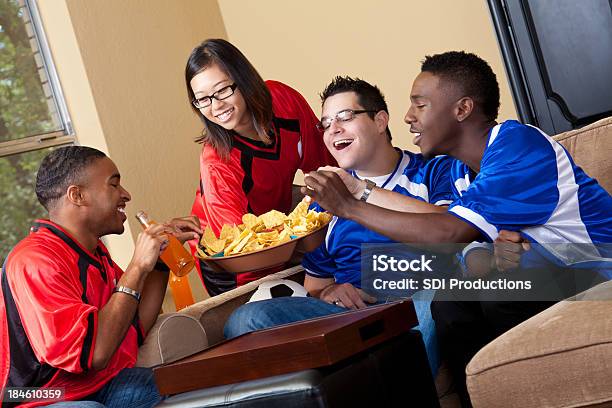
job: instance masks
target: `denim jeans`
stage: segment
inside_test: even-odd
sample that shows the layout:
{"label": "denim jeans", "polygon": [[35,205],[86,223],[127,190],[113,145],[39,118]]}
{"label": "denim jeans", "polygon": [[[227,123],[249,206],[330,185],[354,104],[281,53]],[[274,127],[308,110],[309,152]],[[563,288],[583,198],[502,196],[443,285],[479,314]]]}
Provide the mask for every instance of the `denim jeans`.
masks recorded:
{"label": "denim jeans", "polygon": [[[224,328],[224,336],[229,339],[253,331],[275,326],[347,311],[346,308],[327,303],[319,299],[310,297],[283,297],[248,303],[236,309],[229,318]],[[419,324],[414,328],[421,332],[432,374],[435,378],[439,365],[439,358],[437,341],[434,322],[431,316],[430,304],[434,294],[434,290],[424,290],[414,294],[412,298]]]}
{"label": "denim jeans", "polygon": [[48,406],[55,408],[75,408],[79,407],[90,408],[101,408],[105,407],[112,408],[118,407],[145,408],[153,407],[161,402],[163,398],[160,395],[154,382],[152,370],[147,368],[126,368],[121,371],[113,379],[97,392],[87,397],[80,401],[69,401],[56,403]]}

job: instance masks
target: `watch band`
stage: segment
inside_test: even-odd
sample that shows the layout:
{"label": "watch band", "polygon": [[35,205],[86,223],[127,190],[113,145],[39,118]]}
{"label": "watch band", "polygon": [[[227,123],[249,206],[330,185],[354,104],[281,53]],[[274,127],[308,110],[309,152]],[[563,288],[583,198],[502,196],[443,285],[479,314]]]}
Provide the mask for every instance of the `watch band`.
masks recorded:
{"label": "watch band", "polygon": [[138,292],[132,289],[125,286],[116,286],[113,291],[113,293],[119,292],[124,293],[133,297],[134,297],[139,303],[141,299],[141,294]]}
{"label": "watch band", "polygon": [[374,182],[368,179],[365,179],[366,185],[362,194],[360,198],[360,200],[366,202],[370,195],[373,189],[376,185]]}

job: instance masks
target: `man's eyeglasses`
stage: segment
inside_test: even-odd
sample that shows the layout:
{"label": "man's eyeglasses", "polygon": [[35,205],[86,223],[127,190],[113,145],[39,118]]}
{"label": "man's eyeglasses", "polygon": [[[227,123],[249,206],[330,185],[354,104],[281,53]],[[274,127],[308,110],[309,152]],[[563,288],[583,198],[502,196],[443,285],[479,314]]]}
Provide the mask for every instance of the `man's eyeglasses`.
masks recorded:
{"label": "man's eyeglasses", "polygon": [[378,111],[372,110],[357,110],[347,109],[341,111],[337,113],[331,117],[326,117],[322,118],[320,122],[316,124],[317,129],[321,131],[326,131],[331,125],[334,119],[340,122],[347,122],[353,120],[357,114],[368,113],[375,113]]}
{"label": "man's eyeglasses", "polygon": [[197,109],[201,109],[210,106],[213,98],[219,101],[226,99],[233,95],[236,88],[237,88],[237,84],[233,84],[220,89],[211,95],[193,99],[192,103]]}

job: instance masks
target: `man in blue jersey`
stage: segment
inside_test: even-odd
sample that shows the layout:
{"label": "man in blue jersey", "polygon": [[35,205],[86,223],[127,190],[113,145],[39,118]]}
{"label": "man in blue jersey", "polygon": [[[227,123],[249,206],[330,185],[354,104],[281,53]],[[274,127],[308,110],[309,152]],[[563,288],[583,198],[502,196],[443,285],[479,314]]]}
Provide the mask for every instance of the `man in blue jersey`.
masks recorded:
{"label": "man in blue jersey", "polygon": [[[423,156],[395,148],[391,143],[391,135],[387,125],[389,119],[387,106],[383,96],[378,88],[362,80],[345,77],[336,77],[321,94],[323,105],[320,127],[324,134],[324,142],[340,166],[350,172],[334,169],[345,176],[360,180],[366,180],[369,185],[412,198],[409,202],[397,207],[401,210],[417,212],[444,211],[451,198],[451,187],[449,171],[452,160],[448,157],[439,157],[426,161]],[[312,298],[281,298],[245,304],[231,316],[225,328],[226,337],[233,337],[249,331],[343,311],[364,308],[367,304],[386,299],[375,299],[361,290],[361,245],[365,243],[378,244],[392,244],[392,240],[346,218],[334,217],[329,225],[325,243],[314,251],[305,255],[303,265],[306,271],[305,286]],[[428,322],[432,323],[429,313],[430,298],[414,301],[433,372],[437,369],[435,343],[431,336],[434,326],[422,327]],[[366,192],[361,199],[368,200]]]}
{"label": "man in blue jersey", "polygon": [[[466,242],[482,239],[489,241],[500,240],[500,231],[505,230],[515,232],[504,235],[517,242],[517,231],[521,240],[530,241],[532,249],[538,247],[549,261],[548,266],[539,270],[555,278],[551,272],[561,266],[572,268],[591,265],[596,261],[610,262],[609,245],[612,241],[612,197],[573,163],[568,153],[557,143],[537,128],[512,121],[496,123],[499,104],[499,89],[495,75],[487,63],[472,53],[449,52],[426,57],[411,90],[411,105],[405,117],[415,137],[414,141],[425,155],[447,154],[461,160],[454,163],[451,169],[455,198],[446,213],[414,214],[392,210],[392,205],[405,198],[375,187],[370,195],[378,205],[370,205],[353,197],[365,189],[364,183],[342,183],[347,179],[334,172],[321,171],[310,173],[304,180],[309,189],[302,189],[327,210],[340,217],[347,218],[395,240],[408,243],[423,242],[435,243]],[[470,404],[465,385],[464,367],[474,354],[490,340],[553,303],[550,302],[433,302],[432,309],[443,352],[449,360],[465,407]],[[602,278],[609,278],[609,269],[599,268]],[[567,269],[560,269],[558,276],[562,276]]]}

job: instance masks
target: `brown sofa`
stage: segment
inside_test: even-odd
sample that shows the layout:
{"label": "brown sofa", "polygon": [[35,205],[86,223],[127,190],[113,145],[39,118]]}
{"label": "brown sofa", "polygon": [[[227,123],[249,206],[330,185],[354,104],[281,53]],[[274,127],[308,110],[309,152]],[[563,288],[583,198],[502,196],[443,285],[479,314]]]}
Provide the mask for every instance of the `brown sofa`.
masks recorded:
{"label": "brown sofa", "polygon": [[[515,407],[612,407],[612,282],[605,282],[571,299],[560,302],[507,332],[490,343],[477,353],[466,369],[468,389],[474,408]],[[576,163],[599,182],[608,191],[612,193],[612,118],[607,118],[581,129],[564,133],[554,137],[570,152]]]}

